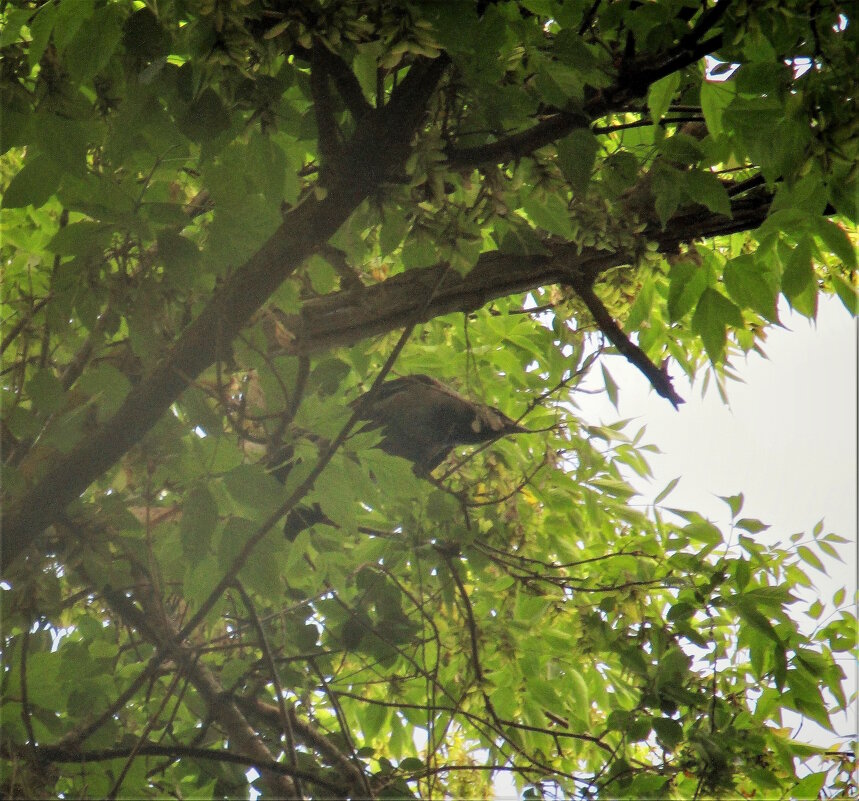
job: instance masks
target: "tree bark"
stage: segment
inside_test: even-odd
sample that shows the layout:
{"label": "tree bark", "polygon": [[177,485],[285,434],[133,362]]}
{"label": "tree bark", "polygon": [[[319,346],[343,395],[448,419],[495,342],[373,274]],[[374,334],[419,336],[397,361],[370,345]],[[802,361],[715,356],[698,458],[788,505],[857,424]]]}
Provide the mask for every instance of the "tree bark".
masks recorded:
{"label": "tree bark", "polygon": [[[474,311],[492,300],[554,284],[569,284],[574,276],[593,281],[602,271],[631,262],[631,254],[586,248],[579,252],[577,245],[559,242],[548,244],[549,254],[525,256],[507,254],[496,251],[482,254],[474,268],[463,277],[441,264],[405,272],[372,286],[341,291],[305,302],[300,314],[287,317],[285,324],[295,338],[288,350],[297,354],[308,354],[353,345],[365,338],[390,332],[409,323],[424,322],[445,314]],[[699,207],[676,216],[663,231],[655,226],[641,234],[644,239],[656,242],[662,253],[675,252],[680,245],[702,238],[754,229],[764,221],[772,197],[766,190],[760,190],[753,195],[734,202],[731,218],[710,213]],[[438,283],[431,300],[427,305],[424,300]],[[440,283],[438,278],[447,271]]]}

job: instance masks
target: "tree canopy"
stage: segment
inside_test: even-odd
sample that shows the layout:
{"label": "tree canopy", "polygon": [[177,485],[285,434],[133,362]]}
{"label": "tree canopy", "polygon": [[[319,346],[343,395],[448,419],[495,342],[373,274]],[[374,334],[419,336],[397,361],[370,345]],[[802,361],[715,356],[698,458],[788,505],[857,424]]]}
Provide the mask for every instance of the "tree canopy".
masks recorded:
{"label": "tree canopy", "polygon": [[[742,516],[743,495],[724,497],[733,521],[725,531],[697,512],[670,506],[671,484],[647,507],[633,485],[651,476],[643,432],[583,419],[575,404],[585,376],[599,375],[611,400],[620,392],[601,357],[618,352],[638,368],[665,402],[684,408],[670,377],[683,374],[727,397],[738,357],[762,348],[781,301],[812,319],[821,293],[836,294],[854,316],[859,308],[855,227],[859,214],[859,37],[846,5],[833,0],[652,0],[350,0],[12,0],[0,10],[2,121],[2,458],[2,792],[5,798],[396,798],[489,797],[503,774],[528,798],[832,798],[856,793],[850,750],[824,750],[799,738],[784,714],[822,724],[850,705],[837,659],[856,645],[856,621],[844,588],[818,599],[809,575],[844,537],[820,527],[775,546],[759,541],[766,523]],[[510,436],[459,446],[418,470],[382,428],[393,378],[425,374],[481,408]],[[397,412],[431,435],[433,415]]]}

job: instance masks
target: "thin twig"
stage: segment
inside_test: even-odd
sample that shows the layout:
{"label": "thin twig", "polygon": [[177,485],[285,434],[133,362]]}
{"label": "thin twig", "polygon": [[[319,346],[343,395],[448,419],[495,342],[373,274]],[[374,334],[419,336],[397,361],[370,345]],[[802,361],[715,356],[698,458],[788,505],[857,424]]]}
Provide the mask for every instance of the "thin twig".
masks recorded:
{"label": "thin twig", "polygon": [[[291,720],[286,708],[284,697],[284,692],[270,646],[263,626],[257,613],[255,605],[237,577],[234,585],[240,595],[257,634],[259,646],[263,653],[275,691],[280,715],[281,730],[286,744],[287,757],[291,766],[296,769],[298,765],[294,734],[292,729]],[[295,790],[299,798],[304,797],[299,779],[295,778]]]}

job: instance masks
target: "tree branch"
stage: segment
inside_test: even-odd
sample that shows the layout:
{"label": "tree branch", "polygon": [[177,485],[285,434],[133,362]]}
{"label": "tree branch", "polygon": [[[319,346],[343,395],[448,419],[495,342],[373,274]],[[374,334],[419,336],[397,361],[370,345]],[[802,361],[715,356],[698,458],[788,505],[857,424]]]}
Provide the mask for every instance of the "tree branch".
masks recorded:
{"label": "tree branch", "polygon": [[[235,579],[234,584],[250,617],[253,626],[256,631],[259,646],[262,651],[275,691],[280,717],[280,728],[286,745],[287,757],[290,764],[294,769],[298,767],[294,736],[290,716],[285,704],[285,695],[266,633],[252,600],[239,580]],[[303,797],[302,786],[296,777],[295,782],[295,790],[298,797]]]}
{"label": "tree branch", "polygon": [[[592,122],[607,113],[610,109],[619,107],[632,97],[642,97],[654,82],[691,64],[721,46],[721,36],[717,35],[701,42],[702,37],[719,22],[727,9],[731,0],[723,0],[714,7],[705,11],[690,31],[682,37],[675,47],[652,61],[659,66],[632,65],[618,77],[613,86],[605,89],[593,97],[580,112],[564,111],[537,123],[533,127],[490,143],[468,148],[449,147],[447,151],[449,165],[453,168],[470,168],[513,161],[557,140],[580,128],[588,128]],[[595,4],[582,23],[583,27],[589,22],[589,16],[596,11],[599,3]]]}
{"label": "tree branch", "polygon": [[520,132],[487,144],[465,148],[447,147],[448,166],[454,169],[482,167],[516,160],[568,135],[574,130],[588,128],[593,118],[585,113],[561,112],[536,124],[528,130]]}
{"label": "tree branch", "polygon": [[340,140],[340,136],[334,116],[333,106],[328,84],[328,73],[322,62],[322,52],[327,51],[323,44],[315,40],[311,53],[310,89],[313,100],[313,107],[317,125],[319,153],[321,157],[323,171],[330,170],[342,147]]}
{"label": "tree branch", "polygon": [[[464,277],[449,270],[422,316],[414,317],[422,298],[426,297],[426,288],[436,283],[445,266],[441,264],[398,274],[378,284],[357,290],[342,291],[304,302],[300,314],[286,317],[285,323],[295,337],[288,349],[297,354],[307,354],[354,344],[371,336],[387,333],[413,320],[420,322],[455,312],[472,312],[494,299],[533,290],[543,286],[569,282],[570,272],[592,279],[608,269],[630,263],[632,254],[585,248],[580,253],[576,245],[554,241],[546,243],[549,254],[522,256],[494,251],[481,254],[475,267]],[[733,201],[731,217],[714,214],[700,207],[681,211],[664,230],[658,225],[650,226],[641,236],[657,243],[660,253],[674,253],[679,246],[703,238],[755,229],[765,220],[772,196],[766,189],[759,189]]]}
{"label": "tree branch", "polygon": [[[344,793],[343,785],[325,780],[313,772],[298,768],[273,760],[263,763],[253,758],[222,749],[211,749],[173,744],[165,745],[147,743],[142,745],[90,750],[86,751],[41,745],[36,748],[37,755],[42,762],[73,763],[100,762],[128,757],[133,750],[138,756],[164,756],[170,758],[202,759],[231,764],[244,765],[287,777],[300,778],[338,794]],[[12,756],[16,750],[7,742],[2,749],[6,757]]]}
{"label": "tree branch", "polygon": [[[301,798],[291,776],[294,766],[290,764],[290,771],[269,771],[266,766],[277,761],[258,733],[252,728],[216,676],[198,657],[194,651],[182,645],[184,636],[162,610],[159,603],[145,603],[145,599],[141,598],[146,625],[142,632],[148,632],[148,637],[158,649],[176,662],[181,673],[186,675],[204,702],[211,718],[222,726],[228,737],[231,749],[244,754],[251,758],[271,792],[278,798]],[[130,609],[134,611],[129,618],[130,624],[140,620],[141,613],[123,593],[113,591],[104,595],[122,618]],[[138,755],[145,746],[140,745],[137,751]]]}
{"label": "tree branch", "polygon": [[334,81],[338,92],[349,111],[357,123],[374,109],[365,98],[359,82],[353,72],[340,57],[335,54],[320,40],[315,40],[313,50],[313,58],[316,62]]}
{"label": "tree branch", "polygon": [[676,409],[685,401],[674,390],[664,364],[661,368],[656,366],[638,345],[631,341],[612,317],[594,291],[591,284],[578,278],[574,274],[570,284],[587,307],[602,332],[626,359],[639,369],[645,376],[659,395],[668,399]]}
{"label": "tree branch", "polygon": [[[0,561],[3,572],[92,481],[110,468],[132,445],[136,444],[180,396],[188,380],[193,380],[216,360],[251,316],[312,252],[327,241],[365,197],[398,170],[409,153],[413,137],[447,62],[446,57],[415,63],[384,110],[377,110],[359,127],[338,160],[324,199],[310,196],[290,212],[269,240],[243,265],[228,278],[153,371],[133,388],[114,416],[49,468],[37,483],[19,497],[8,500]],[[40,465],[22,463],[22,475],[42,473]],[[31,453],[33,463],[44,456]]]}
{"label": "tree branch", "polygon": [[[346,774],[352,797],[363,798],[367,791],[367,778],[357,765],[350,760],[348,756],[339,751],[330,739],[311,725],[298,717],[293,710],[287,710],[297,739],[320,754],[327,762]],[[280,714],[277,707],[266,703],[255,697],[247,697],[235,696],[235,701],[248,716],[262,721],[274,727],[280,726]]]}

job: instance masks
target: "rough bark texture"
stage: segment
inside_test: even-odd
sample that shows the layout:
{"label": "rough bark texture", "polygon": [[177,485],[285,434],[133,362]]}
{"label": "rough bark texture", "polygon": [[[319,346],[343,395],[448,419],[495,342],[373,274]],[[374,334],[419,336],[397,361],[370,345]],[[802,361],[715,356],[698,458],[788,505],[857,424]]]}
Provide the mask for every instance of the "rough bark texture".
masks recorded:
{"label": "rough bark texture", "polygon": [[[629,262],[631,254],[586,248],[580,252],[575,244],[559,243],[553,246],[549,255],[524,256],[493,252],[483,254],[470,272],[463,277],[441,264],[402,273],[373,286],[334,293],[306,302],[300,314],[288,318],[287,324],[295,339],[291,346],[292,352],[307,354],[355,344],[364,338],[389,332],[412,322],[423,322],[445,314],[473,311],[495,299],[553,284],[575,283],[573,279],[592,281],[606,270]],[[705,237],[753,229],[765,220],[771,197],[764,190],[753,196],[734,202],[732,218],[712,214],[699,207],[674,218],[665,230],[655,228],[642,235],[658,243],[660,252],[675,252],[679,245]],[[424,299],[438,285],[428,305]],[[414,316],[425,306],[417,321]]]}

